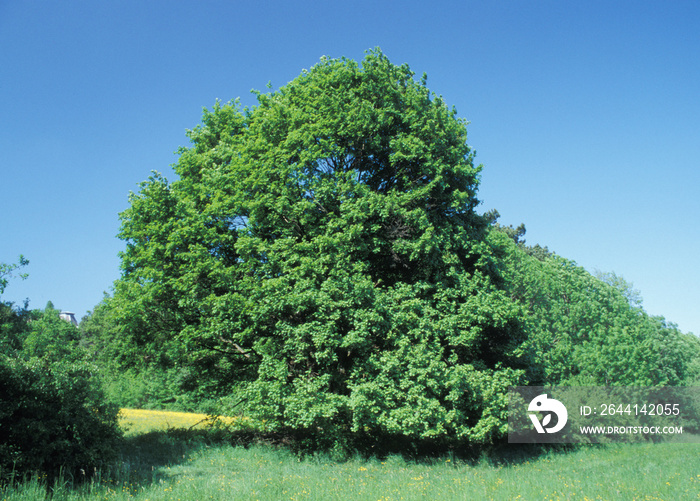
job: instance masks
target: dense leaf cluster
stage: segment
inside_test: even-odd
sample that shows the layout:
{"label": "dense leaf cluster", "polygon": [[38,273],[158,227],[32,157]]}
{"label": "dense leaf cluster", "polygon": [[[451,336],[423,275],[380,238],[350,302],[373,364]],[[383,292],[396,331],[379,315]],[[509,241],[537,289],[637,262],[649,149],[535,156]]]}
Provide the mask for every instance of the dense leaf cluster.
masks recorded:
{"label": "dense leaf cluster", "polygon": [[80,346],[78,328],[59,318],[59,312],[49,304],[45,310],[17,309],[10,303],[1,302],[0,307],[0,483],[34,473],[47,476],[47,486],[61,472],[77,480],[88,479],[97,467],[113,459],[116,443],[121,433],[117,423],[118,407],[105,400],[99,368],[85,359],[85,354]]}
{"label": "dense leaf cluster", "polygon": [[0,480],[6,481],[14,475],[19,478],[28,473],[42,473],[48,476],[49,485],[61,472],[78,480],[89,478],[96,468],[108,463],[114,456],[116,443],[121,434],[117,421],[118,409],[113,405],[105,402],[96,367],[80,363],[65,363],[53,362],[46,358],[32,358],[28,360],[0,355]]}

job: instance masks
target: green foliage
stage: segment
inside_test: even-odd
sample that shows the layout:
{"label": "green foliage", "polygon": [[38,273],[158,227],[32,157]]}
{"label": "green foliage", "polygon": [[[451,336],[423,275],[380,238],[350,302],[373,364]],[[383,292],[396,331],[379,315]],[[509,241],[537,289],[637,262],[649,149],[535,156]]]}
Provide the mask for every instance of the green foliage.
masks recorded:
{"label": "green foliage", "polygon": [[94,372],[97,368],[84,364],[61,364],[44,359],[33,358],[27,361],[2,355],[0,359],[0,475],[5,481],[13,474],[22,475],[30,472],[43,473],[54,479],[60,470],[69,475],[89,474],[112,458],[113,448],[120,434],[117,421],[118,408],[105,402],[99,381]]}
{"label": "green foliage", "polygon": [[[196,411],[206,412],[213,411],[215,404],[219,399],[219,392],[199,382],[199,376],[190,366],[167,362],[168,358],[165,351],[156,357],[149,356],[149,349],[141,349],[141,345],[134,344],[132,338],[124,335],[125,329],[119,325],[114,299],[106,295],[102,302],[84,317],[80,324],[80,347],[85,350],[87,358],[100,367],[107,399],[123,407],[148,409],[159,408],[172,408],[185,411]],[[157,347],[151,347],[152,352],[157,354]]]}
{"label": "green foliage", "polygon": [[[20,255],[16,264],[9,265],[4,263],[0,263],[0,294],[3,294],[8,284],[8,280],[14,276],[14,272],[18,269],[23,267],[29,264],[29,262],[24,256]],[[19,274],[19,278],[26,279],[28,275],[26,274]]]}
{"label": "green foliage", "polygon": [[[0,354],[11,354],[21,350],[22,344],[28,329],[28,321],[30,314],[26,302],[23,308],[18,308],[11,302],[0,301]],[[14,276],[16,270],[30,263],[21,254],[17,264],[8,265],[0,262],[0,294],[4,293],[10,278]],[[27,274],[21,274],[20,278],[25,279]]]}
{"label": "green foliage", "polygon": [[33,311],[28,333],[22,343],[21,353],[25,357],[45,357],[55,361],[77,360],[83,358],[83,353],[79,346],[80,331],[72,324],[60,318],[60,313],[50,302],[43,311]]}
{"label": "green foliage", "polygon": [[[84,351],[78,346],[79,332],[76,327],[60,319],[58,310],[49,302],[45,310],[15,309],[11,303],[0,303],[0,484],[31,473],[45,476],[50,484],[62,472],[67,475],[80,475],[85,478],[112,458],[115,444],[121,434],[117,421],[118,407],[105,402],[97,367],[84,361]],[[4,265],[0,273],[15,269]]]}
{"label": "green foliage", "polygon": [[0,303],[0,353],[13,357],[28,359],[33,357],[44,358],[55,362],[78,361],[84,358],[85,352],[79,344],[80,332],[75,326],[63,320],[59,316],[60,312],[49,302],[44,310],[28,310],[26,303],[23,309],[17,308],[11,303]]}
{"label": "green foliage", "polygon": [[606,272],[596,271],[595,275],[598,279],[615,288],[627,299],[631,306],[636,307],[641,307],[642,303],[641,293],[638,289],[633,289],[633,284],[626,281],[623,277],[619,276],[613,272]]}
{"label": "green foliage", "polygon": [[0,302],[0,354],[13,354],[19,352],[22,348],[23,341],[26,336],[29,329],[28,324],[28,320],[31,313],[26,306],[21,309],[15,307],[12,303]]}
{"label": "green foliage", "polygon": [[527,349],[531,362],[530,380],[537,384],[646,386],[651,385],[689,385],[698,380],[697,360],[700,356],[700,340],[691,334],[684,334],[660,317],[650,317],[640,308],[641,298],[628,282],[613,273],[601,274],[596,278],[573,262],[552,253],[533,252],[501,227],[496,226],[493,235],[503,247],[503,276],[511,298],[524,306],[523,322],[528,333]]}
{"label": "green foliage", "polygon": [[245,413],[266,421],[270,429],[288,428],[330,434],[398,435],[418,439],[450,439],[487,442],[503,434],[505,423],[504,388],[524,381],[517,350],[525,338],[518,322],[519,308],[499,289],[496,256],[487,239],[487,222],[474,212],[479,171],[466,140],[466,124],[422,83],[415,81],[408,66],[395,66],[379,51],[371,51],[361,63],[326,58],[275,93],[258,94],[258,107],[241,110],[237,103],[217,104],[189,134],[193,146],[182,149],[175,169],[180,179],[170,183],[157,173],[130,197],[130,208],[123,213],[120,237],[127,242],[122,257],[122,274],[110,304],[125,347],[124,356],[148,365],[193,367],[202,388],[236,395]]}

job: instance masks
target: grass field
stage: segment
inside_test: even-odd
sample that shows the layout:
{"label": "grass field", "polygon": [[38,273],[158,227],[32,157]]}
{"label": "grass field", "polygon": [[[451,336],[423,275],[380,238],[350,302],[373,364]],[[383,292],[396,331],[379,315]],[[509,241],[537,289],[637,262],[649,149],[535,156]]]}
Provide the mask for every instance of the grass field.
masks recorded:
{"label": "grass field", "polygon": [[[245,447],[206,441],[204,432],[188,429],[202,420],[199,415],[128,411],[123,413],[122,424],[129,427],[120,465],[112,470],[99,472],[92,481],[73,488],[68,480],[55,488],[53,500],[131,499],[156,500],[382,500],[618,500],[681,500],[700,499],[700,444],[643,444],[585,448],[567,453],[550,453],[540,456],[509,454],[510,462],[498,457],[475,462],[463,462],[450,457],[414,462],[395,455],[380,459],[354,459],[336,463],[322,455],[300,459],[284,448],[260,445]],[[2,500],[32,500],[44,498],[46,490],[38,480],[32,479],[2,492]],[[183,431],[167,430],[177,424]]]}

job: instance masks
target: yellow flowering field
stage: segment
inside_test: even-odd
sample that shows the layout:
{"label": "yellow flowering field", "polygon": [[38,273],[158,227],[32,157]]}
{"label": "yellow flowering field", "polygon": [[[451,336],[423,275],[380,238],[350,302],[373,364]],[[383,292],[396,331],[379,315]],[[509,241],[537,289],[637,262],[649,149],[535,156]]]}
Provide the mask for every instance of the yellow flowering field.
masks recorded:
{"label": "yellow flowering field", "polygon": [[[204,414],[169,411],[155,410],[133,409],[121,408],[119,418],[120,425],[128,435],[134,435],[174,428],[205,428],[213,423],[214,417]],[[228,425],[234,424],[238,421],[245,420],[245,418],[237,418],[218,416],[216,419],[222,423]]]}

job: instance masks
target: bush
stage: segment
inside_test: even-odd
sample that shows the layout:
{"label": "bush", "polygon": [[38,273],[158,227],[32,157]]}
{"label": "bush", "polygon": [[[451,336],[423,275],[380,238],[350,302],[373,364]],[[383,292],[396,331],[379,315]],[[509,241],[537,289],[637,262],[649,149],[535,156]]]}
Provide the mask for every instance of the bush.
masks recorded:
{"label": "bush", "polygon": [[85,363],[63,364],[50,362],[45,358],[34,358],[27,361],[0,355],[0,479],[4,482],[10,480],[13,475],[45,474],[51,482],[60,472],[78,479],[89,476],[95,469],[111,459],[117,441],[121,434],[117,422],[118,408],[112,404],[105,403],[103,392],[93,366]]}

